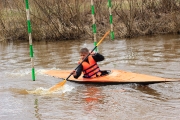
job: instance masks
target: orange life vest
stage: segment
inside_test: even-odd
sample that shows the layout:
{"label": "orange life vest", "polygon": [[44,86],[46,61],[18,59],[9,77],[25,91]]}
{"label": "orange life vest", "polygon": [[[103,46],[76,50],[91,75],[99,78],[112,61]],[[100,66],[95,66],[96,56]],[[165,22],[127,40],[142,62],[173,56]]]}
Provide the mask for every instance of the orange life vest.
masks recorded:
{"label": "orange life vest", "polygon": [[[93,58],[91,54],[88,58],[89,63],[85,61],[82,63],[84,76],[86,78],[93,78],[101,75],[100,69],[96,62]],[[81,62],[80,60],[79,63]]]}

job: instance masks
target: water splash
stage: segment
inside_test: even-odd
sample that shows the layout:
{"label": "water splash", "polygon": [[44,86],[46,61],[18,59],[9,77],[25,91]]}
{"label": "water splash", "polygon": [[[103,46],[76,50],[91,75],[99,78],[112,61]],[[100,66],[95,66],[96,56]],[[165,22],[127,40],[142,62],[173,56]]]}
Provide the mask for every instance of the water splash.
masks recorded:
{"label": "water splash", "polygon": [[49,89],[41,87],[38,88],[34,90],[25,90],[30,94],[44,95],[55,94],[61,94],[72,91],[74,88],[74,87],[69,85],[65,85],[61,87],[57,90],[55,91],[49,91]]}
{"label": "water splash", "polygon": [[14,70],[10,72],[6,72],[5,75],[11,77],[19,77],[17,76],[21,77],[19,76],[24,76],[32,73],[31,72],[29,69],[14,69]]}
{"label": "water splash", "polygon": [[[27,68],[25,69],[14,69],[13,71],[9,72],[5,72],[5,75],[11,77],[20,77],[24,76],[31,75],[31,71],[32,73],[31,69]],[[44,75],[44,72],[48,70],[45,69],[35,69],[35,74],[38,75]],[[60,70],[62,69],[55,68],[50,69],[53,70]]]}

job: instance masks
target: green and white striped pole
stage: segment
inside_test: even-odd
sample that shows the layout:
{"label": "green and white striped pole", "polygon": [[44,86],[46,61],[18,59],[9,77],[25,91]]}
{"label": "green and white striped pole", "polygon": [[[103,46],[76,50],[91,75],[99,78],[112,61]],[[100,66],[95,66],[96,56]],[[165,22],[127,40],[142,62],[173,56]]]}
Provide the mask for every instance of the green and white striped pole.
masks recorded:
{"label": "green and white striped pole", "polygon": [[32,68],[32,80],[35,81],[35,75],[34,62],[33,47],[32,42],[32,38],[31,31],[32,33],[30,18],[29,3],[29,1],[27,0],[25,0],[26,9],[27,21],[27,25],[29,37],[30,52],[31,62],[32,66],[31,64]]}
{"label": "green and white striped pole", "polygon": [[[93,0],[91,0],[91,5],[92,19],[93,21],[92,28],[94,36],[94,46],[98,45],[97,44],[97,40],[96,33],[97,32],[96,27],[95,12],[95,9]],[[96,47],[95,51],[97,52],[98,50]]]}
{"label": "green and white striped pole", "polygon": [[109,11],[110,17],[109,15],[110,23],[110,31],[111,29],[110,35],[112,40],[114,40],[114,35],[113,26],[113,22],[112,11],[112,7],[111,0],[108,0],[108,5]]}

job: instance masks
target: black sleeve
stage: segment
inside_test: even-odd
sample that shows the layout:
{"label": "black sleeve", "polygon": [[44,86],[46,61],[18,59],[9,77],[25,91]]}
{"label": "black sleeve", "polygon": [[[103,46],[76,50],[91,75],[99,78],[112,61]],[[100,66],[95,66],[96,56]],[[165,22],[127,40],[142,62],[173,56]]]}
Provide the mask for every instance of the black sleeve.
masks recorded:
{"label": "black sleeve", "polygon": [[92,56],[96,62],[103,61],[105,59],[104,56],[99,53],[96,53]]}
{"label": "black sleeve", "polygon": [[82,64],[77,68],[76,72],[76,76],[73,77],[77,79],[81,74],[83,69],[83,68]]}

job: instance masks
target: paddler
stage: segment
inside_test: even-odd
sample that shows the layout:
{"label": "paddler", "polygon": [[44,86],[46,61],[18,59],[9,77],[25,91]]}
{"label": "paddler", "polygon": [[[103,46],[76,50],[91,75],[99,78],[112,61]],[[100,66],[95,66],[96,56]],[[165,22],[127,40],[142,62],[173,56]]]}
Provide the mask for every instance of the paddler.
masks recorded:
{"label": "paddler", "polygon": [[[103,61],[105,59],[104,56],[99,53],[93,53],[87,57],[87,59],[85,60],[84,60],[88,54],[89,54],[89,50],[86,48],[82,48],[80,51],[80,59],[78,63],[80,64],[81,62],[83,63],[77,68],[77,70],[72,72],[72,73],[75,79],[76,77],[76,79],[81,75],[82,71],[84,75],[82,76],[85,78],[93,78],[101,76],[108,74],[108,72],[106,71],[101,71],[97,63],[98,62]],[[82,62],[83,60],[85,61],[83,62]]]}

